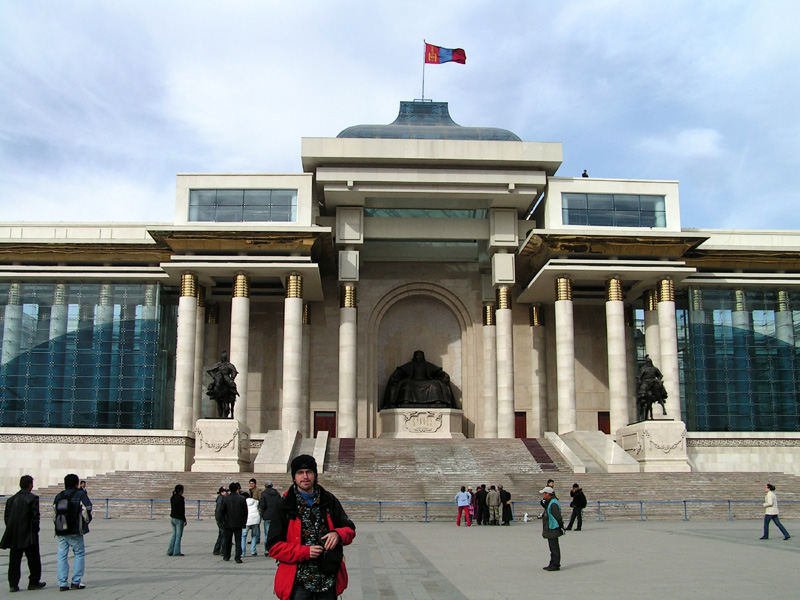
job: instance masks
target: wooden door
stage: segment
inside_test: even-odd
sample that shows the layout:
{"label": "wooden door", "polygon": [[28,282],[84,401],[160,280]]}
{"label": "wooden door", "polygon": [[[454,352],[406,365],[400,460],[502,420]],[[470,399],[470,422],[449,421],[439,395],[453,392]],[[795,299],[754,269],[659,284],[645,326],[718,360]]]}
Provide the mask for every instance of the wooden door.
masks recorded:
{"label": "wooden door", "polygon": [[329,437],[336,437],[336,413],[332,411],[314,411],[314,437],[316,438],[319,431],[326,431],[329,433]]}

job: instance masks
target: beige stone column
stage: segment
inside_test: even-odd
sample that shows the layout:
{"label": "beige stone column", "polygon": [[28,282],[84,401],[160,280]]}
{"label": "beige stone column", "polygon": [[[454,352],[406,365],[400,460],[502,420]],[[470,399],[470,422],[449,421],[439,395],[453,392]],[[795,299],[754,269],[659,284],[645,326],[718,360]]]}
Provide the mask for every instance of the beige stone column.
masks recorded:
{"label": "beige stone column", "polygon": [[633,306],[626,306],[625,310],[626,350],[627,379],[628,383],[627,390],[627,402],[629,421],[637,414],[636,401],[636,382],[637,378],[636,363],[636,355],[637,353],[635,335],[636,330],[635,321],[635,314]]}
{"label": "beige stone column", "polygon": [[531,343],[531,380],[532,402],[532,430],[528,433],[533,437],[543,437],[547,429],[547,416],[546,353],[546,339],[544,323],[544,314],[543,307],[538,304],[533,304],[530,309]]}
{"label": "beige stone column", "polygon": [[212,414],[203,414],[203,397],[204,393],[203,384],[204,351],[205,335],[205,314],[206,310],[205,305],[205,288],[202,286],[198,286],[196,323],[195,348],[195,368],[193,402],[193,423],[202,418],[207,418],[212,416]]}
{"label": "beige stone column", "polygon": [[[54,287],[54,297],[49,327],[49,356],[48,361],[51,365],[48,371],[48,399],[55,400],[62,398],[61,388],[65,369],[65,362],[64,358],[66,346],[66,336],[68,325],[68,316],[67,287],[62,283],[57,283]],[[59,422],[67,423],[69,419],[67,403],[60,401],[60,413]]]}
{"label": "beige stone column", "polygon": [[340,289],[339,361],[339,393],[337,427],[339,438],[357,438],[357,400],[356,395],[357,373],[357,291],[354,284],[343,284]]}
{"label": "beige stone column", "polygon": [[214,399],[208,396],[206,386],[202,385],[203,377],[206,370],[218,362],[220,357],[219,342],[219,304],[215,302],[208,302],[205,308],[205,315],[203,359],[203,368],[201,374],[201,399],[202,411],[205,418],[212,418],[217,416],[217,408]]}
{"label": "beige stone column", "polygon": [[12,361],[19,355],[21,347],[22,329],[22,315],[23,309],[21,299],[21,285],[15,282],[10,284],[7,302],[5,308],[3,322],[3,326],[2,365],[6,365]]}
{"label": "beige stone column", "polygon": [[793,321],[793,314],[790,305],[788,292],[784,289],[780,289],[777,294],[777,303],[775,316],[776,324],[776,338],[788,347],[793,347],[795,344],[795,339]]}
{"label": "beige stone column", "polygon": [[178,312],[176,360],[173,425],[173,429],[184,431],[193,429],[193,402],[195,358],[194,360],[196,325],[197,301],[197,275],[190,272],[184,272],[181,277],[181,285]]}
{"label": "beige stone column", "polygon": [[515,433],[514,394],[513,323],[511,290],[509,286],[500,286],[496,291],[497,349],[497,438],[513,438]]}
{"label": "beige stone column", "polygon": [[286,293],[284,303],[284,314],[283,381],[283,399],[282,422],[281,428],[285,431],[300,431],[302,426],[301,403],[302,376],[303,302],[303,283],[302,276],[297,273],[291,273],[286,278]]}
{"label": "beige stone column", "polygon": [[234,276],[233,285],[233,295],[231,301],[231,321],[229,361],[236,367],[238,374],[235,379],[238,395],[234,409],[234,416],[241,422],[249,426],[248,406],[249,346],[250,310],[249,288],[250,279],[247,274],[240,272]]}
{"label": "beige stone column", "polygon": [[661,364],[654,362],[663,375],[664,386],[669,396],[665,404],[667,415],[658,415],[658,407],[654,405],[654,418],[662,418],[680,420],[680,389],[677,338],[677,326],[674,293],[674,283],[669,277],[659,281],[658,294],[658,315]]}
{"label": "beige stone column", "polygon": [[614,277],[606,280],[606,307],[607,351],[610,418],[610,429],[612,437],[616,436],[617,429],[625,426],[629,423],[627,392],[628,391],[627,372],[628,365],[626,357],[625,312],[622,283],[619,278]]}
{"label": "beige stone column", "polygon": [[302,362],[301,395],[301,434],[305,437],[312,437],[313,433],[311,426],[310,403],[310,370],[311,366],[310,355],[311,334],[310,319],[310,308],[307,302],[303,304],[302,330]]}
{"label": "beige stone column", "polygon": [[572,281],[567,275],[555,279],[556,293],[555,310],[557,391],[558,403],[558,434],[571,432],[577,430],[577,418],[575,384],[575,345],[572,292]]}
{"label": "beige stone column", "polygon": [[643,296],[644,302],[645,347],[645,352],[652,360],[655,366],[660,368],[661,360],[661,349],[658,308],[658,293],[656,289],[645,291]]}
{"label": "beige stone column", "polygon": [[482,306],[483,322],[483,405],[484,410],[483,419],[483,438],[497,438],[498,434],[497,428],[498,412],[497,383],[497,333],[495,309],[494,304],[489,303]]}

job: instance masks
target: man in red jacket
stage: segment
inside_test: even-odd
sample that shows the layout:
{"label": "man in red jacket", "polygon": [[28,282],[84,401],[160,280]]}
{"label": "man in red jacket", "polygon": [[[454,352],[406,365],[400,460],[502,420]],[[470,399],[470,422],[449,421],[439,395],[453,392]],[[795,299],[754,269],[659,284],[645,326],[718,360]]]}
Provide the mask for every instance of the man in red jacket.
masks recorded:
{"label": "man in red jacket", "polygon": [[348,580],[342,548],[351,543],[355,536],[355,525],[350,520],[336,497],[317,484],[317,463],[311,455],[300,455],[291,462],[291,471],[294,483],[282,499],[270,524],[267,544],[269,555],[279,561],[274,584],[275,594],[282,600],[333,600],[346,590]]}

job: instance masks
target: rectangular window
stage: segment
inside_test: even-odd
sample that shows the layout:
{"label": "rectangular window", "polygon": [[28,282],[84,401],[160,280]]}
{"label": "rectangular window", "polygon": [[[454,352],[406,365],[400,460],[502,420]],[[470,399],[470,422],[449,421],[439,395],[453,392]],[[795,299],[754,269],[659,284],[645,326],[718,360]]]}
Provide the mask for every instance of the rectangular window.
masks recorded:
{"label": "rectangular window", "polygon": [[632,228],[666,228],[665,196],[647,195],[562,193],[562,220],[564,225],[625,227]]}
{"label": "rectangular window", "polygon": [[218,190],[190,190],[188,221],[195,222],[295,222],[297,218],[297,189],[220,189]]}

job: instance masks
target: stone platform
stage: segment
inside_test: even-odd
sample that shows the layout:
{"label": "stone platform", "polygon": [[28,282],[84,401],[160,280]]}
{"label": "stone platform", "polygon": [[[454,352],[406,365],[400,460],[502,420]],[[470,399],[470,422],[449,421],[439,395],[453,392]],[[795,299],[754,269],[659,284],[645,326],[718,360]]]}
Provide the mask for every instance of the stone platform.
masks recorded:
{"label": "stone platform", "polygon": [[380,437],[401,439],[406,438],[437,439],[443,439],[464,438],[463,429],[463,411],[459,409],[432,408],[428,409],[397,408],[384,410],[379,413],[382,430]]}
{"label": "stone platform", "polygon": [[631,456],[638,461],[642,472],[691,472],[691,467],[688,460],[686,437],[686,428],[684,422],[663,419],[642,421],[618,429],[616,438],[620,446]]}
{"label": "stone platform", "polygon": [[194,461],[191,467],[192,472],[226,472],[231,473],[251,471],[251,464],[249,443],[250,435],[250,429],[244,423],[230,419],[199,419],[196,424],[195,430],[196,442]]}

